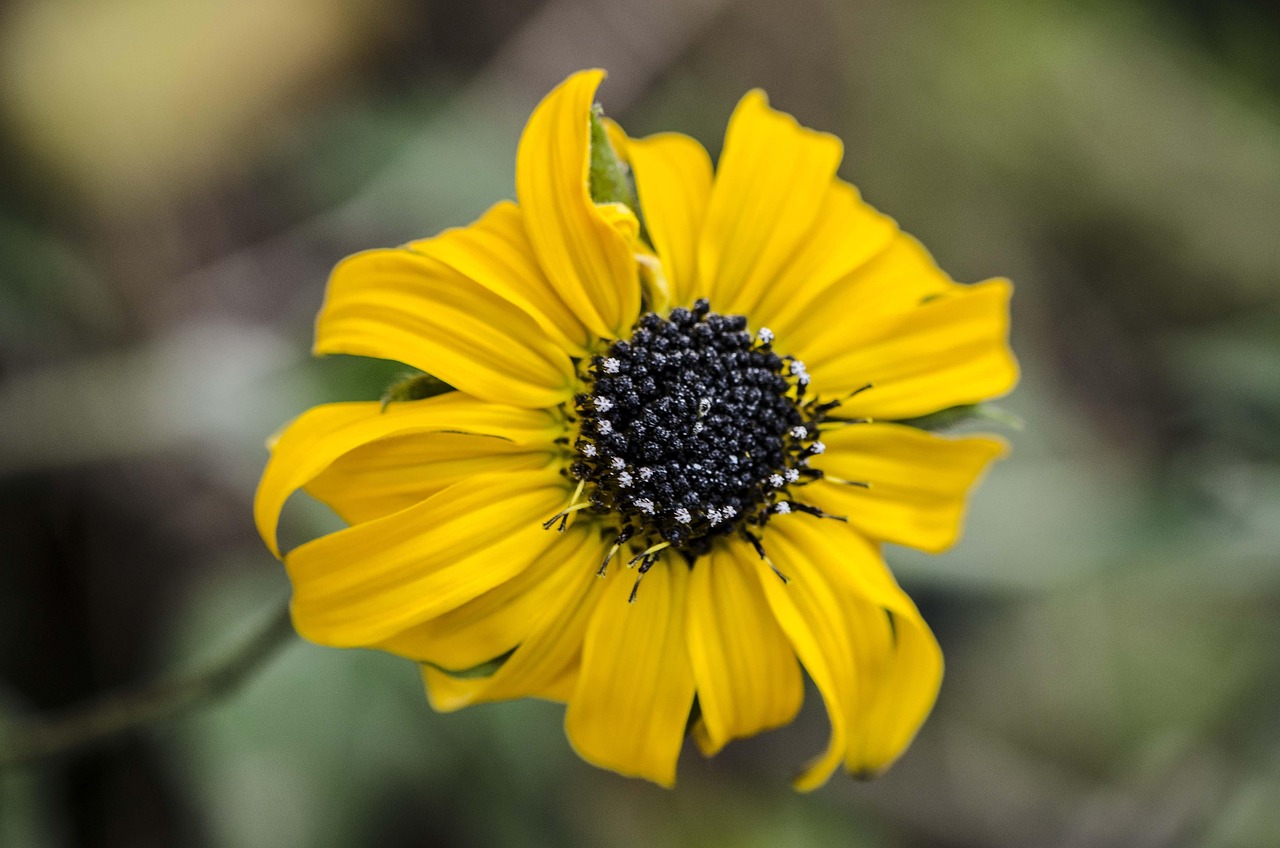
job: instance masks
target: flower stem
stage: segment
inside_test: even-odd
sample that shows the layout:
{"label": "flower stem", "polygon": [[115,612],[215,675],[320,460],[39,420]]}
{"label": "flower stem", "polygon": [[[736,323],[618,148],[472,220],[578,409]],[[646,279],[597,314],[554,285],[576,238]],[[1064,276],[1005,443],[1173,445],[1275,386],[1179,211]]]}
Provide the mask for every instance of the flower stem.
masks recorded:
{"label": "flower stem", "polygon": [[201,673],[175,679],[158,681],[134,690],[107,694],[90,703],[74,708],[59,716],[22,718],[12,723],[3,735],[0,747],[0,770],[72,752],[100,742],[121,733],[174,717],[188,710],[230,694],[271,658],[293,632],[287,602],[272,615],[257,633],[221,660]]}

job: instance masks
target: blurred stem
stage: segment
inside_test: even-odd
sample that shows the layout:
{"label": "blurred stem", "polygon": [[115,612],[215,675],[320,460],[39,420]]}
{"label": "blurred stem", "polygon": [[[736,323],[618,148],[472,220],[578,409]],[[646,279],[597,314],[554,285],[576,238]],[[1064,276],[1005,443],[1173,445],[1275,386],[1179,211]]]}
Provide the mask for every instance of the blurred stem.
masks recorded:
{"label": "blurred stem", "polygon": [[71,752],[102,741],[120,733],[174,717],[186,711],[230,694],[271,658],[293,632],[288,606],[286,602],[253,637],[202,673],[173,680],[160,681],[136,690],[109,694],[60,716],[24,718],[13,722],[4,734],[4,743],[0,751],[0,770]]}

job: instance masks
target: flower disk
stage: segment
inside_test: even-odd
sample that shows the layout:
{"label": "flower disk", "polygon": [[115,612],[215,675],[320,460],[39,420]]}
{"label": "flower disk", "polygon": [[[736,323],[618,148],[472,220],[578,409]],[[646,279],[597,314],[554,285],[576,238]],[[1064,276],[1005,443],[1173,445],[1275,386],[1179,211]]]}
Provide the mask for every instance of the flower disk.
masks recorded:
{"label": "flower disk", "polygon": [[691,309],[675,308],[666,320],[653,312],[643,315],[630,339],[614,342],[604,355],[593,357],[589,376],[592,392],[577,398],[582,423],[571,474],[590,486],[589,499],[594,511],[616,514],[620,539],[643,539],[648,547],[666,541],[691,558],[708,551],[712,538],[766,523],[774,511],[790,511],[784,488],[816,473],[807,467],[808,457],[821,451],[814,412],[801,403],[808,380],[802,364],[772,352],[772,335],[767,329],[752,338],[745,317],[714,314],[704,298]]}

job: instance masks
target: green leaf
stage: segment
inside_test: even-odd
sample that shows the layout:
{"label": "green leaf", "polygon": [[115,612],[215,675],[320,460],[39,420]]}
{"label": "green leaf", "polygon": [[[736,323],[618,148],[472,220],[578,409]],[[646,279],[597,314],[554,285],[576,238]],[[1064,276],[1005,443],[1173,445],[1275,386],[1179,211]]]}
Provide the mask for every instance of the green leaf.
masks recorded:
{"label": "green leaf", "polygon": [[382,397],[382,407],[383,411],[390,403],[396,402],[420,400],[436,396],[454,390],[452,386],[431,375],[423,373],[409,373],[386,389]]}
{"label": "green leaf", "polygon": [[630,178],[628,166],[620,160],[610,141],[602,120],[603,112],[597,103],[590,112],[590,153],[589,188],[592,201],[596,203],[622,203],[639,215],[636,194]]}
{"label": "green leaf", "polygon": [[1016,415],[996,405],[983,403],[956,406],[923,416],[893,422],[932,432],[938,432],[950,430],[967,423],[976,422],[988,422],[1000,424],[1013,430],[1020,431],[1025,427],[1023,420]]}
{"label": "green leaf", "polygon": [[498,670],[515,651],[514,647],[502,655],[467,669],[459,670],[448,669],[431,662],[424,662],[423,665],[428,665],[452,677],[460,679],[469,679],[490,677]]}

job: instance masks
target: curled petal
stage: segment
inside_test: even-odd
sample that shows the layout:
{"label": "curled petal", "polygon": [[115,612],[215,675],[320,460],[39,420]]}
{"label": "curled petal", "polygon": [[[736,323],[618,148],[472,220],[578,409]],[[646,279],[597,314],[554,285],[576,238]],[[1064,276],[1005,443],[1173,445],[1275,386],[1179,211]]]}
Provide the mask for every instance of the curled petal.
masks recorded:
{"label": "curled petal", "polygon": [[405,246],[411,251],[432,257],[518,307],[532,317],[541,329],[566,351],[576,356],[584,355],[591,341],[591,333],[568,306],[539,266],[527,234],[523,212],[511,201],[502,201],[492,207],[477,221],[469,226],[448,230],[433,238],[413,242]]}
{"label": "curled petal", "polygon": [[314,481],[342,456],[379,440],[442,432],[464,433],[494,441],[496,446],[503,443],[535,452],[549,450],[559,431],[551,413],[482,402],[461,393],[456,392],[421,401],[392,404],[385,409],[377,402],[336,403],[312,408],[288,425],[271,443],[271,455],[258,487],[253,508],[258,531],[273,553],[280,556],[276,532],[281,510],[291,494]]}
{"label": "curled petal", "polygon": [[809,762],[795,781],[795,787],[803,792],[819,788],[841,764],[849,747],[850,730],[849,717],[856,694],[856,674],[851,650],[846,640],[844,615],[839,597],[819,568],[810,562],[803,552],[787,548],[777,551],[776,546],[771,548],[771,554],[791,580],[785,585],[767,569],[759,569],[758,576],[773,614],[820,693],[828,714],[831,730],[826,750]]}
{"label": "curled petal", "polygon": [[529,471],[545,468],[557,459],[549,440],[523,445],[486,435],[432,431],[390,436],[362,445],[339,457],[326,469],[304,486],[306,492],[332,509],[348,524],[356,524],[379,518],[409,507],[475,475]]}
{"label": "curled petal", "polygon": [[533,408],[554,406],[572,395],[574,368],[566,352],[547,338],[528,313],[436,259],[405,249],[367,251],[347,258],[335,268],[317,324],[315,354],[345,353],[400,361],[431,374],[472,395],[489,401]]}
{"label": "curled petal", "polygon": [[620,337],[629,329],[640,311],[640,286],[632,242],[639,227],[631,213],[612,204],[608,216],[591,200],[588,181],[590,154],[590,114],[596,90],[605,76],[602,70],[576,72],[545,97],[532,114],[521,137],[516,162],[517,195],[531,244],[547,277],[585,326],[601,337]]}
{"label": "curled petal", "polygon": [[[931,710],[940,686],[943,668],[941,650],[909,597],[897,586],[874,545],[849,526],[835,522],[811,522],[806,515],[770,524],[770,553],[793,581],[782,589],[793,594],[795,607],[809,616],[802,624],[782,622],[797,649],[800,658],[823,694],[832,717],[833,739],[826,755],[799,780],[800,789],[819,785],[842,758],[847,770],[860,776],[880,773],[902,754]],[[771,602],[783,595],[776,589],[770,593]],[[774,611],[786,610],[785,604],[777,604]],[[808,657],[816,658],[816,671]]]}

